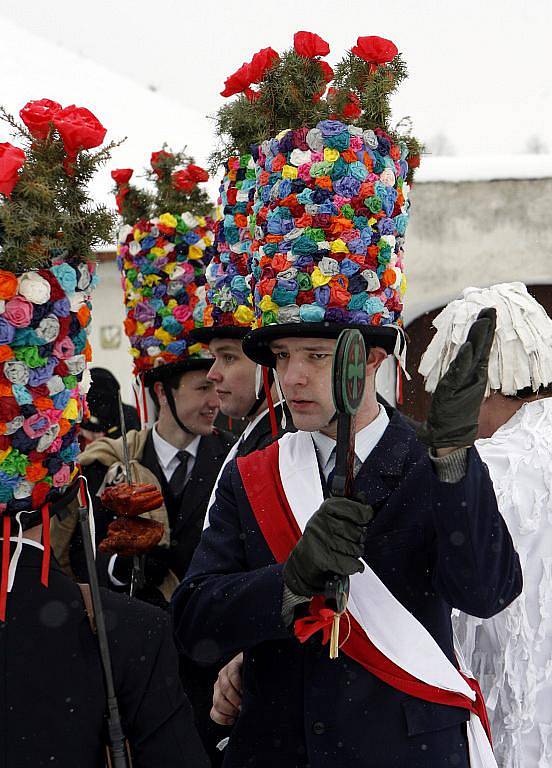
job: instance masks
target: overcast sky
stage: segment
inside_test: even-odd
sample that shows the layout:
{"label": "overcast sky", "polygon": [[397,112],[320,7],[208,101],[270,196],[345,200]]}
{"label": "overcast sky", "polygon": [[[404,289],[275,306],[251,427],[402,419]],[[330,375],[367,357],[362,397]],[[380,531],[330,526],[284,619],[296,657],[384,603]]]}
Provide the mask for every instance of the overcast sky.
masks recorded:
{"label": "overcast sky", "polygon": [[[376,34],[393,39],[405,56],[411,75],[393,104],[396,119],[411,114],[418,138],[457,154],[503,154],[524,152],[534,136],[552,153],[552,99],[550,49],[552,0],[453,0],[391,0],[377,4],[362,0],[281,0],[255,3],[250,0],[218,0],[208,3],[197,0],[109,0],[56,0],[51,4],[38,0],[2,0],[0,14],[57,44],[112,68],[203,114],[213,114],[222,101],[219,95],[225,77],[260,48],[270,45],[280,51],[290,46],[294,32],[300,29],[319,32],[331,45],[328,61],[333,64],[362,35]],[[32,84],[22,83],[23,101],[32,89]],[[137,119],[156,119],[160,116],[137,114]],[[128,105],[138,111],[140,105]]]}

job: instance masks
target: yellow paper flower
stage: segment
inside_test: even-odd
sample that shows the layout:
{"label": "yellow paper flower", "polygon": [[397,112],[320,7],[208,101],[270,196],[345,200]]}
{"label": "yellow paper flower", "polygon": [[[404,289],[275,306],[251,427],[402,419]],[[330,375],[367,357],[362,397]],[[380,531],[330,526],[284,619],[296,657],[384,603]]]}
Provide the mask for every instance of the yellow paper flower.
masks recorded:
{"label": "yellow paper flower", "polygon": [[333,163],[337,161],[341,153],[336,149],[328,147],[324,147],[324,161]]}
{"label": "yellow paper flower", "polygon": [[327,275],[322,273],[318,267],[315,267],[311,275],[311,279],[313,287],[316,288],[329,283],[331,279],[332,275]]}
{"label": "yellow paper flower", "polygon": [[298,168],[290,165],[284,165],[282,169],[282,178],[289,179],[296,179],[298,176]]}
{"label": "yellow paper flower", "polygon": [[276,303],[272,301],[271,297],[268,295],[264,295],[259,305],[262,312],[271,311],[277,311],[279,307]]}
{"label": "yellow paper flower", "polygon": [[332,253],[349,253],[349,250],[345,242],[340,238],[330,243],[330,248]]}
{"label": "yellow paper flower", "polygon": [[71,421],[75,421],[79,414],[78,403],[74,398],[70,398],[63,412],[62,416],[66,419]]}
{"label": "yellow paper flower", "polygon": [[407,279],[405,274],[403,271],[400,287],[400,293],[403,297],[406,291],[407,283]]}
{"label": "yellow paper flower", "polygon": [[0,451],[0,464],[4,462],[4,460],[8,457],[12,450],[12,449],[13,448],[9,447],[7,449]]}
{"label": "yellow paper flower", "polygon": [[188,347],[188,351],[190,355],[197,354],[201,352],[202,346],[200,343],[195,343]]}
{"label": "yellow paper flower", "polygon": [[140,321],[136,321],[136,334],[138,335],[142,335],[144,334],[146,329],[146,325]]}
{"label": "yellow paper flower", "polygon": [[172,214],[168,213],[163,213],[159,218],[159,222],[163,225],[167,227],[176,228],[177,224],[177,220]]}
{"label": "yellow paper flower", "polygon": [[151,248],[150,253],[155,254],[153,255],[161,257],[165,255],[165,251],[164,249],[157,246],[153,246],[155,247]]}
{"label": "yellow paper flower", "polygon": [[141,355],[141,351],[133,347],[131,347],[130,352],[131,356],[135,358],[139,358]]}
{"label": "yellow paper flower", "polygon": [[149,274],[144,277],[143,283],[148,286],[151,287],[157,285],[161,280],[161,276],[159,275],[153,274]]}
{"label": "yellow paper flower", "polygon": [[234,313],[234,317],[237,322],[244,325],[251,325],[254,317],[254,312],[249,308],[241,304]]}
{"label": "yellow paper flower", "polygon": [[199,226],[204,227],[206,226],[206,221],[205,217],[201,216],[196,216]]}
{"label": "yellow paper flower", "polygon": [[169,344],[173,339],[172,335],[167,332],[164,328],[160,327],[155,330],[154,335],[157,338],[165,345]]}
{"label": "yellow paper flower", "polygon": [[168,301],[166,306],[167,306],[168,309],[173,310],[178,304],[177,300],[173,298]]}
{"label": "yellow paper flower", "polygon": [[204,254],[203,250],[196,245],[190,245],[188,253],[188,260],[194,260],[201,259]]}

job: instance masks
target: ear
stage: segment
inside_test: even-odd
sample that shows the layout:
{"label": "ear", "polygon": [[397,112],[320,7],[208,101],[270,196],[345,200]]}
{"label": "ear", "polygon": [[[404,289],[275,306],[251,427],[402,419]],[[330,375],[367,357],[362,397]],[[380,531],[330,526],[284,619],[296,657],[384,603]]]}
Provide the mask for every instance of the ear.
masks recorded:
{"label": "ear", "polygon": [[160,404],[166,404],[166,398],[162,382],[158,381],[154,383],[154,391]]}
{"label": "ear", "polygon": [[367,374],[375,374],[387,357],[387,353],[384,349],[377,347],[370,347],[367,358]]}

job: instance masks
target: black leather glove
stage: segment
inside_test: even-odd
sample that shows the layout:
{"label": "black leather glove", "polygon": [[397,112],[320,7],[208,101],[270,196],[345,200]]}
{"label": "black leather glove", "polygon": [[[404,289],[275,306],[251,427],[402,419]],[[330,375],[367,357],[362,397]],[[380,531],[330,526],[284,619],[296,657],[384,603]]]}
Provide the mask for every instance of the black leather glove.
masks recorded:
{"label": "black leather glove", "polygon": [[294,594],[307,597],[324,593],[326,584],[334,575],[347,576],[364,571],[364,564],[358,559],[363,555],[366,526],[374,516],[372,508],[360,502],[340,497],[333,497],[325,500],[309,521],[301,538],[290,554],[284,566],[283,573],[284,583]]}
{"label": "black leather glove", "polygon": [[496,309],[486,308],[481,311],[469,330],[466,342],[461,346],[455,358],[438,384],[433,396],[428,419],[418,430],[418,437],[431,448],[455,448],[472,446],[475,441],[478,429],[479,411],[484,398],[488,377],[488,365],[496,324]]}

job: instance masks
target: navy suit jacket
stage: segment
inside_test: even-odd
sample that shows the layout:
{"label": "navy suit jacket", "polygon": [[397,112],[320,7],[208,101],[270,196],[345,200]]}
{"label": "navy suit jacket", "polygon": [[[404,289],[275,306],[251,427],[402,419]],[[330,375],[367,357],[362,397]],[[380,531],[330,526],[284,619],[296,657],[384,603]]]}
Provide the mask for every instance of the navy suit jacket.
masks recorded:
{"label": "navy suit jacket", "polygon": [[[281,619],[283,586],[282,565],[276,564],[257,524],[243,487],[235,461],[225,469],[210,516],[211,526],[204,532],[187,576],[173,599],[176,634],[182,650],[199,662],[208,663],[245,651],[242,710],[232,734],[224,765],[233,768],[248,766],[331,768],[338,766],[433,768],[452,766],[468,767],[465,727],[468,711],[418,700],[385,684],[344,654],[330,661],[327,646],[321,646],[320,633],[301,645]],[[432,635],[449,659],[455,663],[450,615],[452,606],[481,617],[490,617],[507,606],[522,590],[521,568],[507,528],[498,510],[488,471],[474,448],[470,449],[466,477],[454,484],[440,483],[425,449],[401,416],[395,411],[383,436],[356,476],[355,491],[362,490],[377,513],[369,528],[364,557],[388,588]]]}

